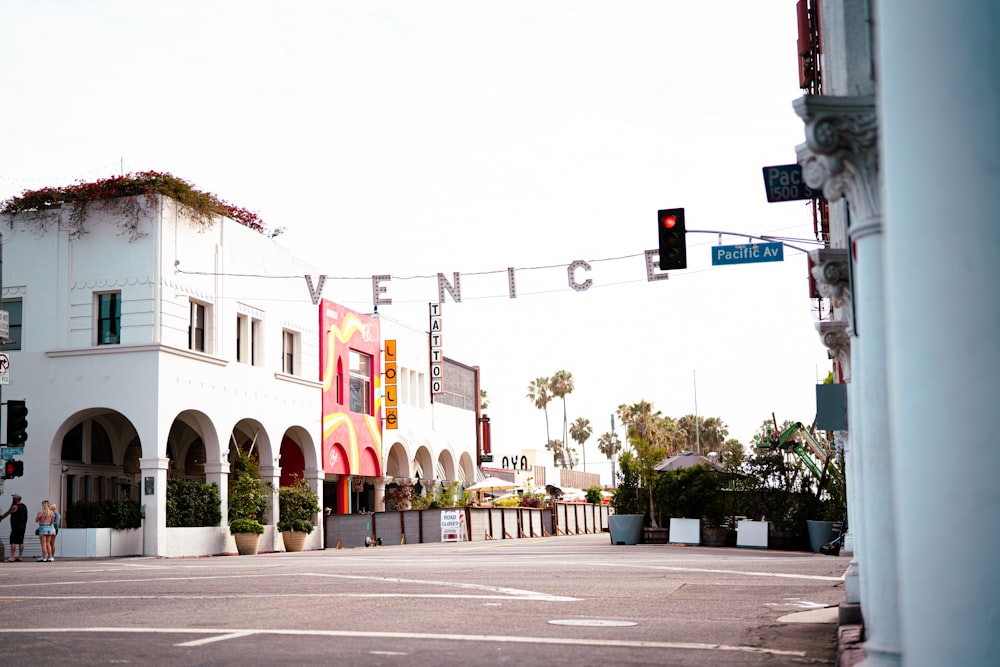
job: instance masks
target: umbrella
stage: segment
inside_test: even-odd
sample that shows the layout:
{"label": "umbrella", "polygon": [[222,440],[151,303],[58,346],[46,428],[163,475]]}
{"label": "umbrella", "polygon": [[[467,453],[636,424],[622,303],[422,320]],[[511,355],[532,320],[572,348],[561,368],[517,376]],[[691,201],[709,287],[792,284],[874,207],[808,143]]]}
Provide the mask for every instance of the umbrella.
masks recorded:
{"label": "umbrella", "polygon": [[654,467],[654,470],[661,471],[678,470],[693,467],[699,465],[706,464],[715,469],[720,470],[721,468],[718,464],[706,457],[690,451],[685,451],[678,455],[666,458]]}
{"label": "umbrella", "polygon": [[519,488],[521,485],[515,482],[491,476],[486,478],[481,481],[466,488],[465,491],[472,491],[476,492],[491,491]]}

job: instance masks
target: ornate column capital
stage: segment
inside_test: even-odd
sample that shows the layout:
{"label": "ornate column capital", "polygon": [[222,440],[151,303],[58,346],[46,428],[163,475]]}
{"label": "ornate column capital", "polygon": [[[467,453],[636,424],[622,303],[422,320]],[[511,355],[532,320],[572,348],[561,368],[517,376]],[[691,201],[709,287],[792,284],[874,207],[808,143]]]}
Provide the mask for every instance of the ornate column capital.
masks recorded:
{"label": "ornate column capital", "polygon": [[813,265],[811,271],[818,290],[823,297],[828,298],[835,307],[844,308],[850,311],[851,294],[850,277],[848,262],[848,252],[846,248],[823,248],[808,252]]}
{"label": "ornate column capital", "polygon": [[841,320],[825,320],[814,323],[823,343],[827,348],[830,359],[835,359],[840,363],[845,382],[849,382],[851,375],[851,362],[850,358],[851,346],[850,336],[848,332],[848,322]]}
{"label": "ornate column capital", "polygon": [[794,111],[805,121],[806,143],[798,146],[796,152],[807,184],[812,188],[822,190],[826,199],[834,200],[842,196],[847,198],[856,221],[863,227],[873,223],[878,226],[882,220],[878,152],[878,125],[874,96],[846,97],[806,95],[793,102]]}

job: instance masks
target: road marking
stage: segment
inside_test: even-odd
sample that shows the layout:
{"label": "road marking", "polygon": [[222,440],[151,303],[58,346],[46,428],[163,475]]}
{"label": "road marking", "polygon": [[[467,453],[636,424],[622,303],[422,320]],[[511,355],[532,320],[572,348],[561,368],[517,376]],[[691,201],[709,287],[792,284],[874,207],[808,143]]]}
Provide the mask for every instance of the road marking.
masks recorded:
{"label": "road marking", "polygon": [[521,601],[574,602],[581,598],[553,595],[527,590],[470,583],[374,576],[319,573],[306,573],[245,575],[219,575],[192,577],[155,577],[151,578],[83,581],[45,581],[26,584],[12,584],[0,586],[0,589],[7,588],[49,587],[63,585],[101,585],[113,583],[141,583],[175,581],[191,582],[205,580],[261,578],[274,579],[278,577],[317,577],[356,580],[393,584],[408,584],[478,591],[483,594],[433,593],[376,593],[372,592],[356,593],[343,592],[325,593],[306,593],[212,594],[103,595],[86,595],[82,594],[41,596],[17,596],[26,599],[239,599],[296,598],[432,598]]}
{"label": "road marking", "polygon": [[[771,649],[762,647],[699,643],[632,640],[606,640],[575,637],[531,637],[460,634],[333,630],[249,629],[99,627],[65,628],[20,628],[0,627],[0,635],[7,633],[35,633],[44,635],[77,633],[164,634],[180,634],[213,635],[212,641],[256,635],[267,635],[307,637],[417,640],[483,642],[519,644],[590,646],[608,648],[636,648],[720,651],[781,656],[805,657],[806,651]],[[190,641],[177,646],[191,645]]]}
{"label": "road marking", "polygon": [[224,635],[205,638],[182,643],[175,644],[175,646],[184,647],[194,647],[225,640],[251,636],[256,633],[245,631],[240,631],[238,632],[232,632]]}
{"label": "road marking", "polygon": [[558,619],[548,621],[548,624],[565,626],[586,627],[628,627],[638,625],[634,622],[598,619]]}
{"label": "road marking", "polygon": [[802,579],[820,581],[844,581],[844,575],[837,576],[796,574],[792,573],[782,573],[705,568],[698,568],[654,565],[639,565],[627,564],[621,565],[609,563],[609,567],[618,567],[634,569],[647,569],[683,572],[691,572],[706,573],[779,578]]}

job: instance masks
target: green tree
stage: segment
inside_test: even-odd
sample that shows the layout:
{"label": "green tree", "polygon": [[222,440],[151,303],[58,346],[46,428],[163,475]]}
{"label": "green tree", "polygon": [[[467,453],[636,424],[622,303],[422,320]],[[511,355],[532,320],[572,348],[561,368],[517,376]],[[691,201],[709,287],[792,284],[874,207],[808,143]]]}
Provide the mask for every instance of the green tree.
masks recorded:
{"label": "green tree", "polygon": [[689,451],[695,451],[702,453],[713,451],[720,452],[728,434],[728,428],[719,417],[712,417],[706,418],[702,416],[695,417],[689,414],[677,419],[677,425],[683,433],[685,441],[685,448]]}
{"label": "green tree", "polygon": [[[562,443],[569,443],[568,422],[566,400],[566,396],[574,391],[574,382],[571,372],[564,370],[559,370],[554,373],[550,380],[549,391],[553,396],[561,399],[563,406],[563,422]],[[568,467],[572,468],[572,456],[568,461],[564,460],[564,467]]]}
{"label": "green tree", "polygon": [[592,434],[593,430],[588,419],[579,416],[570,427],[569,432],[574,441],[580,445],[583,455],[583,470],[586,471],[586,463],[585,444]]}
{"label": "green tree", "polygon": [[534,406],[544,412],[546,429],[546,448],[550,448],[549,445],[552,441],[550,434],[547,406],[553,398],[549,390],[550,380],[548,377],[539,377],[529,383],[526,398],[533,402]]}

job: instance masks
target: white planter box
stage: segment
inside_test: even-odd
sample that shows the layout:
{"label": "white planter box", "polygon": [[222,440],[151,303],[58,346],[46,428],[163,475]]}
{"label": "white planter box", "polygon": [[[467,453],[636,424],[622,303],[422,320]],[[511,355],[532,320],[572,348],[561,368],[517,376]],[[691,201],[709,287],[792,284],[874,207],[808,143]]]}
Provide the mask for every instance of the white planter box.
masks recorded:
{"label": "white planter box", "polygon": [[669,530],[669,542],[673,544],[678,544],[696,545],[700,544],[700,519],[671,518]]}
{"label": "white planter box", "polygon": [[768,521],[754,521],[742,520],[737,522],[737,547],[768,548]]}
{"label": "white planter box", "polygon": [[142,529],[119,530],[108,528],[91,528],[87,529],[71,528],[61,528],[56,539],[56,557],[114,557],[142,555]]}

